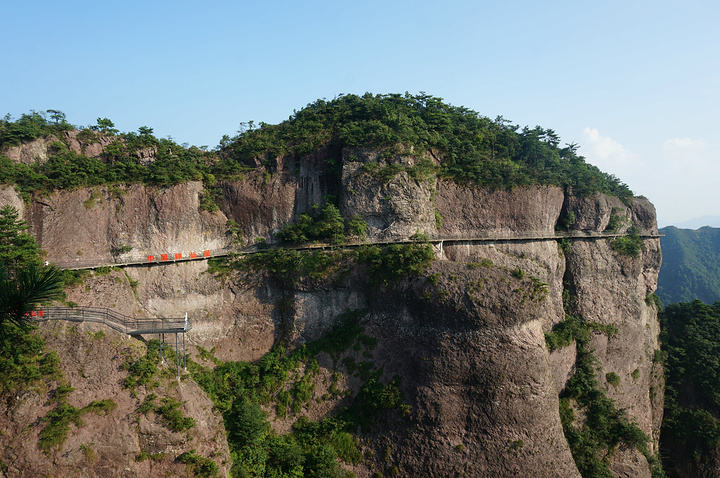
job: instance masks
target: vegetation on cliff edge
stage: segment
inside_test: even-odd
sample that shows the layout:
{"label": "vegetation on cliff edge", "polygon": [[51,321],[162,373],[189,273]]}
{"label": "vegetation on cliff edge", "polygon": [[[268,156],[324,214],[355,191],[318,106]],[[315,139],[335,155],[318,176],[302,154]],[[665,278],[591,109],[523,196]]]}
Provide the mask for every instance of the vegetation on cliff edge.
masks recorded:
{"label": "vegetation on cliff edge", "polygon": [[[617,333],[616,327],[588,322],[578,317],[568,316],[565,320],[556,325],[553,332],[546,335],[547,346],[552,350],[569,345],[575,340],[577,353],[574,373],[560,397],[560,415],[562,426],[576,465],[584,478],[610,478],[614,477],[609,468],[610,458],[620,444],[639,450],[648,459],[653,478],[664,478],[665,474],[657,457],[651,455],[647,445],[650,439],[631,419],[625,410],[616,408],[614,400],[610,399],[597,378],[597,374],[601,369],[598,361],[589,347],[590,335],[594,332],[602,332],[611,336]],[[609,382],[615,381],[611,372]]]}
{"label": "vegetation on cliff edge", "polygon": [[[73,129],[60,111],[26,114],[14,122],[7,116],[0,121],[0,148],[28,141],[41,136],[58,138],[50,147],[50,157],[46,162],[29,165],[15,164],[0,155],[0,183],[14,184],[26,195],[35,190],[63,189],[106,184],[138,182],[166,186],[192,180],[203,180],[210,189],[216,178],[234,177],[243,172],[261,165],[272,171],[277,157],[288,156],[300,158],[314,151],[327,150],[331,157],[326,166],[328,175],[339,174],[343,150],[372,148],[390,155],[413,155],[419,158],[420,176],[438,175],[461,182],[496,188],[506,188],[534,184],[552,184],[568,189],[579,195],[601,192],[622,197],[632,197],[632,192],[619,179],[587,163],[577,153],[577,144],[560,145],[560,138],[552,129],[519,127],[500,117],[492,120],[466,108],[449,105],[439,98],[424,94],[366,95],[342,95],[330,101],[318,100],[297,111],[287,120],[277,125],[244,123],[238,135],[232,138],[224,136],[215,152],[177,144],[170,139],[157,139],[151,128],[143,126],[135,133],[119,134],[108,118],[98,118],[98,124],[81,130],[77,139],[90,143],[100,135],[112,140],[105,148],[100,158],[92,158],[70,151],[64,132]],[[149,150],[153,161],[143,161]],[[392,175],[399,171],[382,171]]]}

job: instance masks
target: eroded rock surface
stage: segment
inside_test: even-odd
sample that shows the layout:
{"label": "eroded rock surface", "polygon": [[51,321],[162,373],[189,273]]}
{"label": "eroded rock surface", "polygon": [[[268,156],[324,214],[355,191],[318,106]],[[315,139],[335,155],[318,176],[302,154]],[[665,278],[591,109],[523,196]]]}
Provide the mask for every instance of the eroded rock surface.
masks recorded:
{"label": "eroded rock surface", "polygon": [[[346,217],[358,216],[368,223],[368,240],[405,239],[418,232],[449,241],[436,246],[436,260],[424,276],[378,290],[368,285],[363,267],[356,267],[343,280],[315,285],[299,282],[288,289],[260,272],[250,280],[212,277],[205,262],[131,267],[105,275],[93,274],[69,292],[69,299],[79,304],[113,307],[128,314],[178,316],[188,312],[194,322],[189,343],[214,350],[220,360],[256,360],[282,340],[295,345],[320,337],[345,309],[366,309],[361,322],[377,343],[371,358],[386,383],[397,375],[411,411],[374,429],[363,438],[364,461],[352,470],[359,476],[371,476],[376,470],[421,476],[579,476],[561,427],[557,398],[575,369],[575,354],[572,346],[550,353],[543,336],[566,317],[567,291],[572,291],[572,312],[592,321],[617,327],[616,335],[593,334],[591,343],[604,372],[598,377],[610,395],[657,445],[662,408],[662,389],[653,355],[658,346],[657,310],[645,300],[655,290],[660,262],[659,240],[644,237],[641,257],[624,256],[611,248],[611,238],[578,239],[562,245],[551,237],[561,220],[573,216],[569,229],[599,235],[612,225],[619,234],[634,229],[643,234],[657,233],[653,205],[642,199],[621,200],[599,194],[581,199],[552,186],[519,187],[509,191],[469,187],[433,177],[419,179],[408,172],[417,158],[404,156],[398,174],[381,179],[363,164],[379,160],[378,152],[346,151],[339,181],[334,183],[325,174],[329,152],[317,151],[301,162],[279,161],[272,173],[260,170],[235,181],[218,181],[220,211],[212,215],[198,207],[203,184],[197,182],[161,189],[140,186],[89,189],[55,193],[25,208],[34,233],[53,262],[105,259],[112,249],[124,244],[141,254],[196,251],[231,246],[239,237],[228,233],[227,220],[237,222],[242,243],[253,243],[258,236],[273,243],[273,234],[332,192]],[[611,468],[620,476],[648,476],[646,458],[632,450],[617,450]],[[335,411],[342,402],[307,409],[313,419]],[[607,384],[603,373],[614,372],[622,379],[617,386]],[[460,239],[493,236],[496,242],[476,243]],[[277,419],[276,430],[288,431],[288,421]],[[155,428],[142,426],[143,434],[154,437]],[[189,384],[182,384],[183,393],[195,393]],[[329,370],[335,365],[328,358],[321,365]]]}

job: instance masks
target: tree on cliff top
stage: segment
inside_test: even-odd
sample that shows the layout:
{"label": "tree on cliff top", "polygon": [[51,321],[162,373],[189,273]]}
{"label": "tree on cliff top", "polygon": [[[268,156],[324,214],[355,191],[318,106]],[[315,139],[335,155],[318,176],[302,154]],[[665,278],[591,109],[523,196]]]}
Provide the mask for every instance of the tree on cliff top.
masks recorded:
{"label": "tree on cliff top", "polygon": [[260,124],[259,128],[244,129],[231,141],[225,141],[221,151],[226,167],[257,164],[257,159],[270,159],[283,155],[301,156],[324,147],[339,153],[342,149],[371,147],[393,151],[403,154],[410,150],[415,154],[428,153],[440,162],[440,175],[460,182],[502,188],[534,184],[550,184],[567,188],[580,195],[601,192],[622,197],[632,197],[632,192],[616,178],[585,162],[582,156],[577,155],[577,144],[559,146],[560,139],[552,129],[513,126],[502,117],[492,120],[464,107],[457,107],[444,103],[441,99],[424,94],[416,95],[404,94],[373,95],[367,92],[364,96],[342,95],[330,101],[319,100],[294,113],[289,119],[277,125]]}
{"label": "tree on cliff top", "polygon": [[[0,120],[0,147],[4,145],[15,145],[44,136],[48,136],[75,128],[65,120],[65,114],[58,110],[48,110],[47,112],[39,111],[32,111],[23,115],[18,119],[12,122],[9,114]],[[46,119],[47,114],[50,114],[53,123]]]}

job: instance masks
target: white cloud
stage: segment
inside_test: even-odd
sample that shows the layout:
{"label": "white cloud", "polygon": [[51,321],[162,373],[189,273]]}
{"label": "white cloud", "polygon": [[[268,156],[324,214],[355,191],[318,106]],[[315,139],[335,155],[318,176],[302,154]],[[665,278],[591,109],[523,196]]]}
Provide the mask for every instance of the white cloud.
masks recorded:
{"label": "white cloud", "polygon": [[655,192],[651,198],[656,205],[660,219],[666,219],[668,223],[677,222],[706,215],[720,215],[720,189],[717,185],[717,180],[720,175],[720,164],[717,160],[717,155],[705,140],[690,138],[671,138],[662,142],[659,157],[654,159],[652,167],[648,172],[652,175]]}
{"label": "white cloud", "polygon": [[632,144],[643,154],[636,154],[633,149],[629,148],[608,136],[603,136],[597,128],[586,127],[583,131],[582,147],[580,153],[584,155],[589,163],[608,173],[614,174],[624,182],[637,194],[647,196],[656,207],[659,222],[663,224],[671,224],[706,215],[716,216],[720,214],[720,188],[717,183],[720,176],[720,145],[717,141],[685,137],[671,138],[659,141],[653,145]]}
{"label": "white cloud", "polygon": [[582,151],[589,163],[594,164],[602,170],[615,174],[621,178],[638,170],[642,165],[639,157],[631,152],[621,144],[610,137],[602,136],[597,128],[586,127],[583,131],[583,135],[585,139],[585,143],[589,150]]}
{"label": "white cloud", "polygon": [[689,138],[671,138],[662,143],[663,154],[667,169],[687,171],[696,171],[702,175],[705,175],[707,170],[717,169],[717,165],[712,161],[706,149],[706,141]]}

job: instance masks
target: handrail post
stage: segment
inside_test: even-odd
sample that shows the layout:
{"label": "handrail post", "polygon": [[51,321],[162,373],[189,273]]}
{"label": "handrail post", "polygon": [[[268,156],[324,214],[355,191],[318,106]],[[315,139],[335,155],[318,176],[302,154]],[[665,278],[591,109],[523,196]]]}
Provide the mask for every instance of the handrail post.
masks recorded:
{"label": "handrail post", "polygon": [[176,373],[178,381],[180,380],[180,371],[179,366],[180,360],[179,356],[178,339],[178,334],[177,332],[175,333],[176,339]]}
{"label": "handrail post", "polygon": [[187,370],[187,358],[186,353],[185,340],[186,330],[184,330],[183,333],[183,367],[186,372]]}

